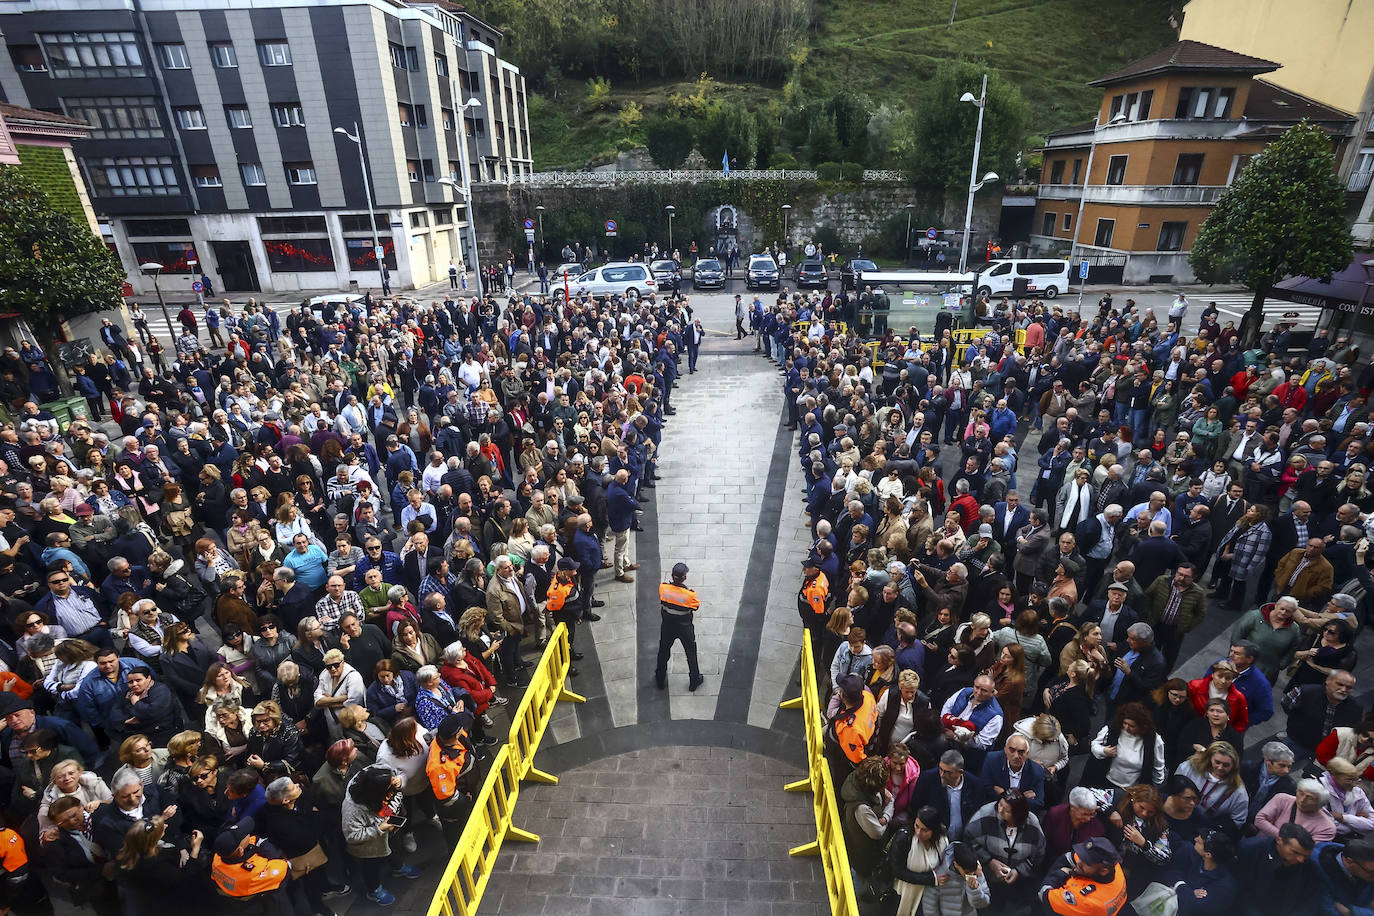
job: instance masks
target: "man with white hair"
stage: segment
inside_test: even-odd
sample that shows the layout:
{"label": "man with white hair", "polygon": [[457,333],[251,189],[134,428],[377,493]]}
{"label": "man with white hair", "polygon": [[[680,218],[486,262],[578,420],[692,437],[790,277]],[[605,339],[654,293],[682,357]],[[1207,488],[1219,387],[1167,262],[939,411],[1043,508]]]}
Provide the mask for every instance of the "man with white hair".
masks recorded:
{"label": "man with white hair", "polygon": [[1279,675],[1291,661],[1302,637],[1302,629],[1294,620],[1299,605],[1297,600],[1291,596],[1283,596],[1277,600],[1266,615],[1263,608],[1256,608],[1243,615],[1232,628],[1231,639],[1233,644],[1244,641],[1253,644],[1258,651],[1256,665],[1272,684],[1277,682]]}
{"label": "man with white hair", "polygon": [[1046,844],[1044,861],[1052,861],[1063,855],[1078,844],[1085,843],[1094,838],[1106,836],[1105,819],[1099,814],[1111,812],[1111,791],[1076,786],[1069,790],[1067,801],[1049,808],[1039,817]]}

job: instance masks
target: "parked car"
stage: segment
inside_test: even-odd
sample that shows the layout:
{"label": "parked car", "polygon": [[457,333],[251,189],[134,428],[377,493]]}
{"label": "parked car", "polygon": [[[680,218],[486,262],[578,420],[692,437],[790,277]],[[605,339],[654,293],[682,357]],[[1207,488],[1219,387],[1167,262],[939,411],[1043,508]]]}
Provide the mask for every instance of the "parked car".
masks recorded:
{"label": "parked car", "polygon": [[[622,262],[607,264],[584,273],[568,283],[572,295],[589,295],[596,298],[606,298],[617,295],[634,298],[656,292],[657,282],[647,266],[641,263]],[[553,287],[553,297],[560,301],[564,295],[563,285]]]}
{"label": "parked car", "polygon": [[750,256],[748,263],[746,277],[746,289],[751,290],[767,288],[775,291],[780,289],[780,274],[777,264],[770,255],[762,254],[755,254]]}
{"label": "parked car", "polygon": [[1023,281],[1027,295],[1051,299],[1068,290],[1072,265],[1066,259],[1050,258],[1036,259],[1011,259],[996,261],[979,273],[977,295],[984,296],[1017,295],[1017,281]]}
{"label": "parked car", "polygon": [[799,289],[806,288],[826,289],[828,285],[828,274],[824,263],[818,260],[807,260],[799,264],[797,271],[797,285]]}
{"label": "parked car", "polygon": [[556,269],[550,273],[550,279],[551,283],[556,281],[561,283],[566,272],[570,283],[587,272],[586,266],[578,262],[568,262],[559,265]]}
{"label": "parked car", "polygon": [[867,259],[849,259],[842,265],[840,272],[840,277],[842,291],[854,290],[857,288],[855,279],[856,274],[866,271],[874,271],[878,270],[876,263]]}
{"label": "parked car", "polygon": [[680,269],[672,259],[659,259],[651,262],[649,266],[654,278],[657,282],[659,291],[666,292],[670,290],[677,293],[680,289],[681,281]]}
{"label": "parked car", "polygon": [[704,259],[697,262],[693,270],[693,289],[719,288],[724,289],[725,275],[724,269],[720,261],[716,259]]}

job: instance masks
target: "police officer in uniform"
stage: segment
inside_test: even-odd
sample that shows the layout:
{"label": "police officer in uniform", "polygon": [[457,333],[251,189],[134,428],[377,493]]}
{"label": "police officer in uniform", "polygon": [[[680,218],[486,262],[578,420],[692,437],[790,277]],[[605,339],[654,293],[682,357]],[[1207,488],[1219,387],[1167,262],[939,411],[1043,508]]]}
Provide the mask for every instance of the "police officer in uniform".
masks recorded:
{"label": "police officer in uniform", "polygon": [[681,641],[686,655],[689,673],[689,691],[695,691],[705,681],[699,670],[694,625],[694,614],[701,604],[695,591],[684,585],[690,568],[684,563],[678,562],[672,569],[670,583],[662,583],[659,590],[661,609],[661,629],[655,677],[656,686],[661,690],[667,688],[667,664],[674,641]]}

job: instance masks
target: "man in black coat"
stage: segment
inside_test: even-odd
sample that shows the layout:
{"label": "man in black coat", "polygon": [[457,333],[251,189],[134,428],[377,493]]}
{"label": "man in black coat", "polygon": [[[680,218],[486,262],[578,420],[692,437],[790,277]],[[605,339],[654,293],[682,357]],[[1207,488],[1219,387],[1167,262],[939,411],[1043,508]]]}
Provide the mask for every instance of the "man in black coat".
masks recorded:
{"label": "man in black coat", "polygon": [[1128,633],[1130,628],[1141,620],[1139,613],[1126,603],[1129,590],[1125,584],[1114,581],[1107,586],[1107,597],[1091,602],[1082,618],[1082,623],[1093,622],[1103,627],[1102,641],[1113,654],[1121,654],[1128,643]]}
{"label": "man in black coat", "polygon": [[1284,695],[1281,705],[1288,715],[1287,730],[1289,744],[1300,759],[1314,757],[1316,746],[1336,727],[1357,725],[1363,715],[1363,710],[1351,696],[1357,680],[1351,672],[1335,668],[1322,684],[1308,685],[1295,688]]}
{"label": "man in black coat", "polygon": [[1320,895],[1312,893],[1320,884],[1321,879],[1313,854],[1315,843],[1310,833],[1298,823],[1280,824],[1277,838],[1261,835],[1245,839],[1238,845],[1232,870],[1238,886],[1244,889],[1248,911],[1260,916],[1312,916],[1327,912]]}
{"label": "man in black coat", "polygon": [[914,815],[923,805],[933,806],[938,813],[940,821],[951,835],[959,835],[978,809],[992,798],[984,780],[964,771],[964,755],[958,750],[950,749],[941,754],[936,772],[927,771],[918,778],[908,810]]}
{"label": "man in black coat", "polygon": [[1106,692],[1111,710],[1125,703],[1140,702],[1151,705],[1150,693],[1164,683],[1168,676],[1169,668],[1160,650],[1154,646],[1155,639],[1152,627],[1142,622],[1133,625],[1128,629],[1127,638],[1128,647],[1114,662],[1114,669],[1107,674]]}
{"label": "man in black coat", "polygon": [[127,770],[118,773],[111,786],[113,803],[99,806],[91,817],[91,828],[95,841],[105,850],[121,850],[126,834],[136,821],[160,815],[167,819],[166,842],[175,843],[181,835],[181,816],[175,805],[166,804],[156,785],[144,786],[136,775]]}
{"label": "man in black coat", "polygon": [[1241,775],[1249,796],[1249,821],[1253,822],[1255,815],[1277,794],[1297,795],[1296,784],[1291,775],[1295,755],[1290,747],[1277,740],[1264,743],[1259,757],[1253,758],[1242,764]]}

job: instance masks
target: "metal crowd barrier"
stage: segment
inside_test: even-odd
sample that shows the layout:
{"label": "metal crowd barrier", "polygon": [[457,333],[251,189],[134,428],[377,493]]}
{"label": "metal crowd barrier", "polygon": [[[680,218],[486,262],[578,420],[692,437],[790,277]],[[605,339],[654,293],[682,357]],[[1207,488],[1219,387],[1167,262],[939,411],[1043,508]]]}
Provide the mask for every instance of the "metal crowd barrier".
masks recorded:
{"label": "metal crowd barrier", "polygon": [[785,786],[785,791],[811,791],[818,839],[790,850],[792,856],[821,856],[832,916],[858,916],[858,902],[843,836],[836,791],[823,749],[823,724],[809,630],[804,632],[801,650],[802,690],[800,697],[782,702],[781,708],[801,708],[804,716],[808,766],[808,776]]}
{"label": "metal crowd barrier", "polygon": [[558,777],[534,767],[534,758],[558,700],[585,703],[585,698],[567,689],[565,682],[572,660],[566,625],[558,624],[515,712],[506,744],[497,753],[487,777],[474,802],[473,811],[447,865],[428,910],[428,916],[469,916],[477,911],[502,844],[507,839],[537,843],[541,837],[514,826],[511,820],[523,779],[557,785]]}

